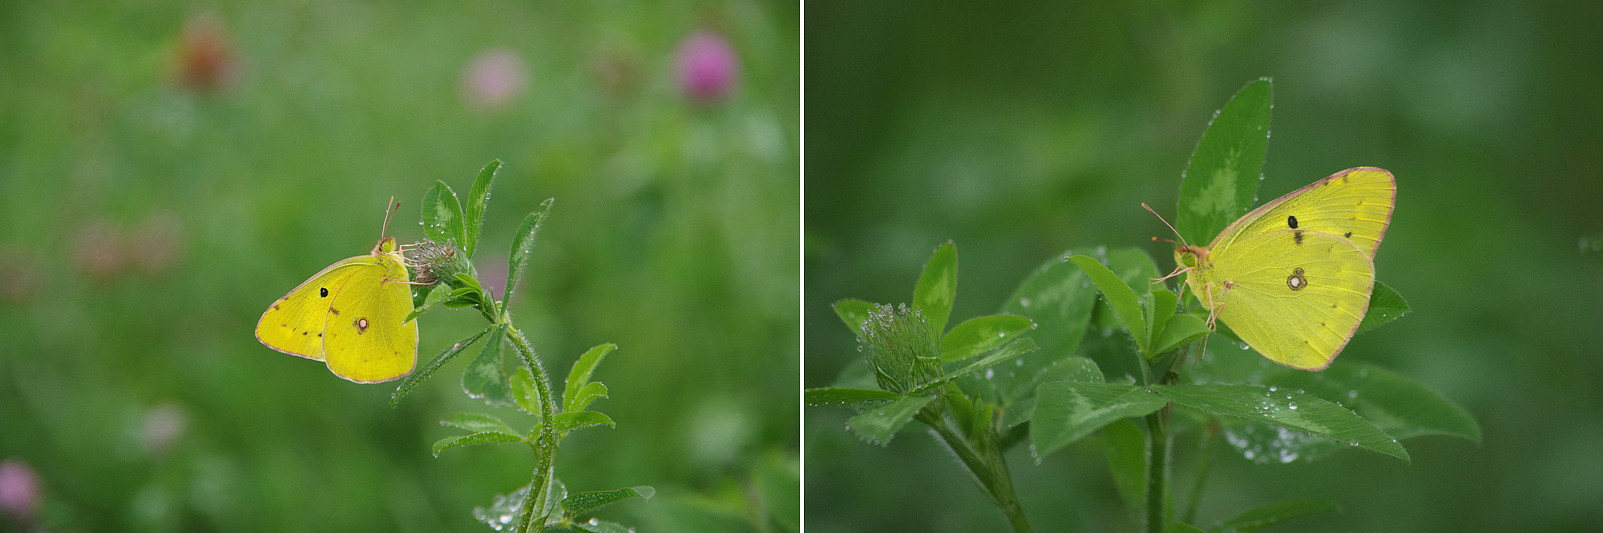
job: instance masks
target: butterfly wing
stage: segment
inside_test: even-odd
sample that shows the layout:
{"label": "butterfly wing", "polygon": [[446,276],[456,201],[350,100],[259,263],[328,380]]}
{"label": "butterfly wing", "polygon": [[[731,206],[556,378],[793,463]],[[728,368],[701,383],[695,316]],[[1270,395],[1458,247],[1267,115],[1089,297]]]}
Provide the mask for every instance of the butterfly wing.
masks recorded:
{"label": "butterfly wing", "polygon": [[323,342],[329,368],[335,374],[354,382],[367,383],[390,381],[410,373],[415,368],[418,337],[416,321],[404,322],[412,307],[412,298],[405,266],[391,255],[382,253],[357,259],[364,260],[359,268],[334,295],[328,310]]}
{"label": "butterfly wing", "polygon": [[320,361],[325,359],[323,337],[328,307],[336,291],[361,273],[361,269],[372,256],[358,256],[339,261],[314,275],[274,303],[263,313],[256,327],[256,336],[261,343],[277,351]]}
{"label": "butterfly wing", "polygon": [[1239,219],[1220,233],[1210,248],[1216,251],[1233,241],[1267,233],[1288,230],[1298,230],[1327,233],[1349,240],[1369,257],[1373,257],[1388,227],[1395,204],[1396,184],[1393,175],[1385,170],[1372,167],[1359,167],[1339,172],[1263,205]]}
{"label": "butterfly wing", "polygon": [[1367,310],[1374,278],[1373,262],[1366,251],[1342,236],[1307,230],[1279,230],[1241,237],[1215,253],[1209,280],[1223,301],[1218,316],[1246,343],[1276,363],[1306,370],[1320,370],[1328,366],[1352,337]]}

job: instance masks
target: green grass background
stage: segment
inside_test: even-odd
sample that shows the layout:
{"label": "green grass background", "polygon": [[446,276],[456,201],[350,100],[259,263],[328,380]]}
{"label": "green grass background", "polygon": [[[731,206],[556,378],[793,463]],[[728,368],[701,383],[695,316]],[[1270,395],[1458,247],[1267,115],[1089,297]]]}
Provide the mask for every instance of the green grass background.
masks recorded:
{"label": "green grass background", "polygon": [[[573,434],[558,457],[558,475],[574,490],[654,485],[659,496],[604,509],[600,516],[656,531],[783,530],[796,522],[795,485],[776,503],[769,488],[797,468],[798,6],[760,2],[486,3],[287,2],[111,3],[10,2],[0,6],[0,455],[29,464],[42,479],[41,525],[50,531],[478,531],[469,509],[529,481],[532,455],[518,447],[468,448],[431,458],[429,444],[454,432],[436,422],[461,409],[495,413],[521,426],[529,419],[465,399],[459,389],[461,361],[453,362],[395,410],[386,405],[392,386],[350,384],[320,364],[280,354],[258,344],[251,333],[260,311],[295,285],[335,260],[366,253],[377,239],[387,197],[405,202],[391,233],[404,242],[420,240],[419,199],[437,178],[465,194],[479,168],[493,158],[506,162],[491,199],[477,264],[487,280],[505,277],[506,250],[520,219],[548,196],[558,199],[511,312],[558,379],[585,348],[609,341],[620,346],[595,374],[614,396],[596,403],[619,427]],[[681,96],[674,72],[675,47],[701,27],[725,34],[739,58],[738,88],[720,105],[698,105]],[[220,21],[238,76],[219,91],[193,91],[177,81],[184,21],[204,16]],[[464,102],[462,73],[475,54],[495,47],[513,50],[527,70],[527,87],[502,108],[486,111]],[[422,358],[483,327],[475,312],[436,311],[420,319]],[[182,419],[182,430],[169,446],[152,446],[146,433],[164,417]]]}
{"label": "green grass background", "polygon": [[[978,6],[967,1],[905,4],[811,2],[806,11],[805,386],[826,386],[861,356],[829,304],[846,297],[905,303],[931,249],[950,238],[959,245],[959,287],[952,322],[992,312],[1033,268],[1068,249],[1142,245],[1167,269],[1173,249],[1148,237],[1172,235],[1138,203],[1172,216],[1181,172],[1212,113],[1246,82],[1267,75],[1275,80],[1274,115],[1260,203],[1350,166],[1375,165],[1394,171],[1399,187],[1395,218],[1376,259],[1378,277],[1408,298],[1414,312],[1399,322],[1355,338],[1337,361],[1368,361],[1409,375],[1466,407],[1483,426],[1482,444],[1438,436],[1407,440],[1413,464],[1355,451],[1312,463],[1256,466],[1238,458],[1217,463],[1202,502],[1201,526],[1288,497],[1331,497],[1345,510],[1280,526],[1277,531],[1593,531],[1603,522],[1603,311],[1603,255],[1581,252],[1578,242],[1603,237],[1603,101],[1596,97],[1603,73],[1596,11],[1555,2],[1231,2],[1037,3]],[[923,431],[907,430],[886,448],[866,444],[843,430],[849,410],[809,406],[804,427],[808,531],[1001,531],[1007,526],[949,454]],[[1022,446],[1008,457],[1024,506],[1039,531],[1122,531],[1136,528],[1123,514],[1097,439],[1088,439],[1035,464]],[[1184,505],[1195,457],[1176,456],[1177,505]],[[1227,349],[1216,357],[1257,357]]]}

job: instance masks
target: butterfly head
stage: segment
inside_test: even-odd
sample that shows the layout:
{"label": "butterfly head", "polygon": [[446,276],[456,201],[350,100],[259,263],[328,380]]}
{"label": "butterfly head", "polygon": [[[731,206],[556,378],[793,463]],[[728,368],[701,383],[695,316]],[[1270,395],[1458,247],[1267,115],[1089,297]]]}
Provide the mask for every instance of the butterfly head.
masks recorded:
{"label": "butterfly head", "polygon": [[384,237],[377,243],[371,253],[372,255],[377,256],[388,254],[395,253],[398,247],[396,241],[393,237]]}
{"label": "butterfly head", "polygon": [[1208,255],[1209,251],[1206,246],[1182,245],[1175,250],[1175,260],[1178,267],[1184,269],[1190,269],[1197,268],[1204,265],[1208,262]]}

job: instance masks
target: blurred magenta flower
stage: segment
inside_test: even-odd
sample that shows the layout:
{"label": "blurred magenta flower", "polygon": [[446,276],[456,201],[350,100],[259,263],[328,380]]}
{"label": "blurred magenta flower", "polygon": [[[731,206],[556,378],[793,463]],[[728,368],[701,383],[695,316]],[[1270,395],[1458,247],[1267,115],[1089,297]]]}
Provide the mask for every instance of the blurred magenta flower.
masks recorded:
{"label": "blurred magenta flower", "polygon": [[38,477],[30,466],[20,460],[8,459],[0,463],[0,511],[11,515],[24,522],[30,521],[37,510],[40,498]]}
{"label": "blurred magenta flower", "polygon": [[141,437],[142,442],[149,453],[156,456],[166,455],[177,443],[183,435],[186,429],[188,416],[186,410],[178,405],[169,403],[155,406],[146,413],[142,426]]}
{"label": "blurred magenta flower", "polygon": [[677,52],[677,73],[681,90],[691,100],[704,104],[711,104],[723,101],[734,89],[739,72],[739,62],[731,46],[723,36],[710,30],[703,29],[695,32],[681,44]]}
{"label": "blurred magenta flower", "polygon": [[465,103],[471,107],[483,110],[493,110],[504,106],[512,101],[524,91],[528,82],[528,73],[521,56],[515,51],[508,48],[492,48],[480,52],[471,59],[464,69],[461,81],[461,94]]}
{"label": "blurred magenta flower", "polygon": [[184,22],[178,50],[178,81],[184,87],[200,92],[218,91],[229,88],[238,75],[239,62],[228,34],[220,17],[212,14],[204,14],[192,17]]}

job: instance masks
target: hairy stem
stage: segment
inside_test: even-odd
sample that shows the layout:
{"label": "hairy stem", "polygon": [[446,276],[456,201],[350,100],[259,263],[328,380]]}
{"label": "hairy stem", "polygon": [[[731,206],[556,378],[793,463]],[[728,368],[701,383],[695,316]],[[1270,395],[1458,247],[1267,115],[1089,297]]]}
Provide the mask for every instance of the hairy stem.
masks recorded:
{"label": "hairy stem", "polygon": [[1186,523],[1190,523],[1194,521],[1205,484],[1211,470],[1219,429],[1217,422],[1210,419],[1204,426],[1201,435],[1200,451],[1198,453],[1200,462],[1183,519]]}
{"label": "hairy stem", "polygon": [[547,516],[537,516],[537,510],[542,511],[548,506],[547,500],[554,477],[554,468],[557,445],[552,423],[556,410],[549,378],[537,356],[522,333],[508,322],[503,322],[507,338],[511,340],[525,366],[530,370],[539,398],[539,413],[542,422],[539,427],[539,433],[532,445],[536,461],[530,484],[530,491],[515,532],[543,532]]}
{"label": "hairy stem", "polygon": [[978,450],[959,434],[942,421],[924,420],[962,461],[979,487],[1004,514],[1015,532],[1022,533],[1033,532],[1014,490],[1001,448],[994,445],[983,447],[983,451]]}
{"label": "hairy stem", "polygon": [[1166,530],[1168,513],[1166,507],[1168,445],[1169,437],[1167,431],[1169,406],[1147,416],[1149,431],[1149,462],[1147,496],[1147,533],[1162,533]]}

